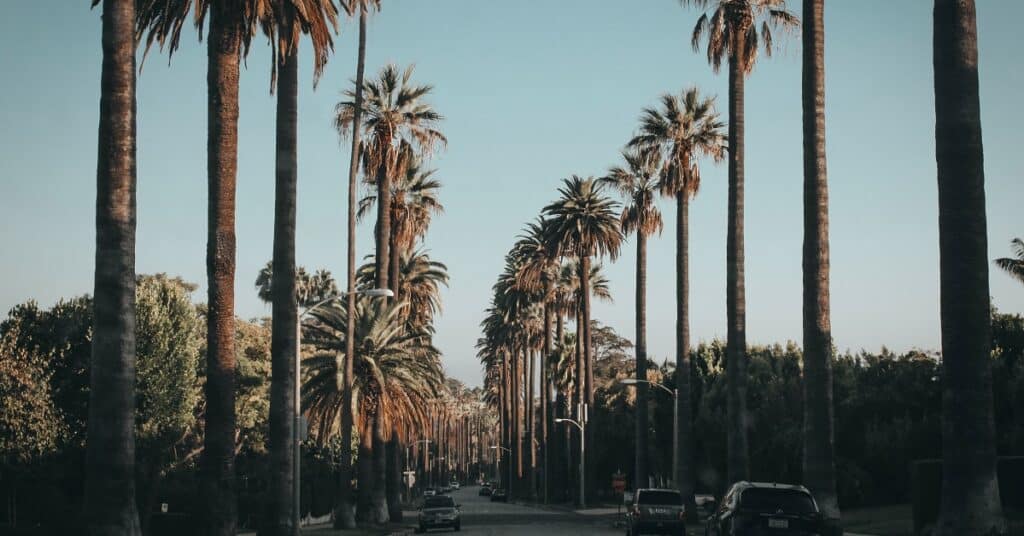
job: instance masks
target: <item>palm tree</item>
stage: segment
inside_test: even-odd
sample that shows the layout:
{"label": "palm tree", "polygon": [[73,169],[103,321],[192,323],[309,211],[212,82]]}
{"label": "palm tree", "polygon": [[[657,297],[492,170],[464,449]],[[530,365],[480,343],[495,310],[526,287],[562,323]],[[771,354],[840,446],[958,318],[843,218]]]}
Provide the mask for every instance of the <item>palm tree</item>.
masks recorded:
{"label": "palm tree", "polygon": [[[393,64],[384,67],[376,79],[364,83],[362,87],[366,97],[360,112],[366,114],[363,130],[367,140],[362,150],[364,173],[375,177],[377,188],[376,262],[377,288],[389,287],[389,245],[391,234],[391,180],[402,175],[412,159],[414,152],[429,156],[437,144],[445,144],[447,140],[435,126],[444,118],[423,100],[434,88],[429,85],[412,85],[413,66],[409,66],[403,71]],[[340,101],[336,106],[335,127],[343,136],[353,128],[356,107],[354,90],[348,90],[345,95],[353,100]]]}
{"label": "palm tree", "polygon": [[[431,327],[435,315],[441,311],[440,291],[442,286],[447,286],[449,279],[446,265],[432,259],[427,251],[417,250],[402,255],[399,261],[399,287],[395,298],[407,303],[408,307],[403,310],[403,319],[414,329],[425,329]],[[371,288],[376,279],[375,264],[372,260],[361,266],[357,274],[357,288]]]}
{"label": "palm tree", "polygon": [[135,3],[131,0],[105,0],[102,7],[102,44],[103,54],[98,145],[96,224],[96,250],[94,282],[94,317],[86,457],[86,513],[89,533],[139,535],[140,528],[135,496],[134,408],[135,404],[135,290],[136,152]]}
{"label": "palm tree", "polygon": [[[349,345],[346,350],[347,355],[353,355],[355,315],[356,227],[356,186],[361,150],[361,121],[364,82],[367,12],[373,8],[380,9],[380,0],[344,0],[340,3],[349,15],[359,12],[359,27],[356,77],[351,120],[352,140],[348,173],[347,240],[347,314],[349,330],[345,337]],[[339,465],[339,491],[334,510],[335,518],[333,526],[337,529],[352,529],[356,527],[352,487],[352,453],[351,449],[353,420],[352,407],[353,373],[350,361],[346,361],[342,397],[346,402],[342,407],[341,459]]]}
{"label": "palm tree", "polygon": [[555,312],[554,294],[557,263],[557,256],[550,251],[546,242],[548,221],[540,217],[536,223],[529,223],[514,247],[512,253],[520,266],[516,278],[516,284],[525,290],[535,292],[543,308],[543,322],[540,367],[540,418],[539,463],[541,470],[542,502],[547,503],[549,499],[551,479],[549,465],[548,430],[553,425],[551,409],[550,393],[552,388],[549,363],[553,352],[552,344],[553,316]]}
{"label": "palm tree", "polygon": [[1015,279],[1024,283],[1024,239],[1016,238],[1011,241],[1011,248],[1013,252],[1014,258],[1009,257],[996,259],[995,264]]}
{"label": "palm tree", "polygon": [[308,34],[313,47],[315,85],[333,48],[332,30],[337,31],[337,8],[331,0],[292,0],[273,3],[272,8],[262,13],[261,25],[270,42],[273,55],[272,86],[277,85],[276,136],[276,175],[273,252],[272,309],[272,379],[270,395],[269,449],[272,468],[269,498],[266,514],[269,534],[289,535],[297,531],[299,517],[295,468],[298,455],[294,427],[298,425],[296,417],[295,394],[299,380],[296,369],[298,325],[298,301],[295,254],[296,191],[297,183],[298,48],[302,34]]}
{"label": "palm tree", "polygon": [[803,87],[802,96],[804,136],[804,223],[803,266],[804,428],[803,481],[813,493],[825,517],[837,525],[840,517],[837,494],[834,454],[832,366],[832,345],[830,315],[829,269],[828,195],[826,159],[824,103],[824,0],[803,0],[803,13],[805,24],[803,35]]}
{"label": "palm tree", "polygon": [[[654,233],[663,231],[663,223],[661,214],[655,203],[659,187],[657,175],[661,157],[656,150],[634,150],[621,153],[627,167],[613,166],[601,181],[616,190],[626,201],[619,219],[623,234],[636,233],[637,244],[635,317],[636,335],[636,378],[646,381],[647,362],[646,343],[646,284],[647,238]],[[647,482],[648,430],[647,383],[637,383],[636,424],[636,450],[634,476],[637,488]]]}
{"label": "palm tree", "polygon": [[[661,95],[661,108],[645,108],[641,115],[639,133],[630,140],[628,146],[644,150],[655,151],[661,155],[660,180],[659,184],[662,194],[674,197],[677,209],[676,230],[676,376],[677,396],[675,400],[678,436],[674,442],[677,446],[678,474],[672,476],[689,506],[695,507],[693,495],[695,484],[693,429],[693,417],[690,399],[689,280],[689,203],[699,190],[701,176],[698,158],[708,156],[718,162],[725,156],[726,142],[722,132],[724,126],[715,110],[713,97],[701,97],[698,88],[690,87],[677,96],[669,93]],[[638,378],[645,377],[638,371]],[[638,401],[641,392],[638,388]]]}
{"label": "palm tree", "polygon": [[[390,255],[388,263],[390,272],[389,277],[392,287],[397,287],[401,269],[400,258],[407,253],[425,236],[433,216],[443,213],[444,209],[438,198],[441,182],[432,176],[437,170],[426,170],[423,166],[422,158],[413,154],[402,175],[391,181],[391,199],[390,230],[388,250]],[[358,218],[363,218],[376,205],[377,195],[371,193],[360,200]],[[376,182],[376,176],[367,175],[367,182],[373,186]]]}
{"label": "palm tree", "polygon": [[[582,336],[580,340],[582,361],[586,369],[586,375],[580,378],[585,386],[583,402],[593,406],[594,397],[592,351],[590,340],[590,277],[591,260],[594,255],[607,255],[613,259],[617,257],[622,239],[622,232],[618,225],[617,204],[602,194],[603,187],[592,178],[583,179],[575,175],[563,182],[559,199],[545,207],[542,212],[551,219],[551,230],[548,238],[551,250],[563,255],[568,254],[579,258],[579,269],[581,301],[579,322],[582,326]],[[580,503],[585,504],[586,497],[580,497]],[[592,433],[593,427],[586,428]]]}
{"label": "palm tree", "polygon": [[[412,430],[422,428],[426,421],[425,409],[441,390],[443,377],[438,352],[430,343],[429,332],[409,329],[403,310],[408,304],[363,298],[357,307],[353,391],[360,408],[360,486],[366,492],[359,495],[368,522],[381,523],[388,521],[389,513],[383,494],[385,475],[375,459],[379,448],[373,437],[386,431],[406,435]],[[313,319],[306,327],[306,341],[315,346],[319,352],[304,361],[307,371],[303,389],[303,406],[308,408],[311,424],[320,441],[334,436],[345,401],[342,394],[346,356],[347,313],[340,305],[328,304],[310,312]]]}
{"label": "palm tree", "polygon": [[[335,280],[330,272],[319,268],[314,274],[309,274],[303,266],[296,266],[296,289],[297,301],[301,307],[308,307],[330,297],[339,295],[339,291]],[[272,302],[273,262],[269,261],[259,272],[254,284],[260,300],[267,304]]]}
{"label": "palm tree", "polygon": [[239,62],[247,53],[258,22],[259,0],[247,0],[236,5],[208,0],[185,2],[178,0],[138,0],[136,13],[138,32],[146,34],[146,53],[155,42],[162,49],[166,44],[170,57],[179,46],[182,27],[192,19],[200,34],[208,14],[210,20],[207,39],[207,102],[208,222],[206,263],[208,286],[206,400],[204,446],[200,473],[205,523],[211,534],[232,535],[236,533],[237,513],[234,460],[235,454],[235,317],[234,313],[235,245],[235,191],[237,168]]}
{"label": "palm tree", "polygon": [[935,532],[939,536],[966,534],[1005,534],[1006,528],[1001,506],[997,474],[991,362],[991,327],[983,153],[979,98],[976,12],[973,0],[935,0],[933,19],[933,56],[935,99],[937,176],[939,200],[940,292],[942,345],[943,431],[943,474],[941,508]]}
{"label": "palm tree", "polygon": [[727,257],[727,336],[728,464],[729,482],[749,478],[749,458],[746,422],[746,342],[744,254],[744,83],[755,64],[758,47],[762,45],[767,55],[771,56],[774,38],[773,31],[795,29],[798,25],[797,17],[785,9],[785,0],[680,0],[683,5],[706,9],[712,4],[714,8],[702,14],[693,30],[692,43],[694,50],[699,50],[701,40],[705,35],[707,58],[714,71],[718,72],[724,59],[728,60],[729,76],[728,174],[729,179],[728,196]]}

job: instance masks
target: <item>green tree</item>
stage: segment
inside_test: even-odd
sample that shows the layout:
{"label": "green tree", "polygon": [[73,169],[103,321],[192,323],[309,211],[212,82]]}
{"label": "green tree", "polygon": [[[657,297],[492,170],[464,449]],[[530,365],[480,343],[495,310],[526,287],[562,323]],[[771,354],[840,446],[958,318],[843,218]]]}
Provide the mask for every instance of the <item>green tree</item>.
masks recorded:
{"label": "green tree", "polygon": [[138,502],[143,533],[149,533],[149,519],[156,505],[161,480],[170,469],[179,465],[179,447],[186,444],[195,434],[195,421],[202,388],[198,378],[200,358],[200,318],[191,301],[191,294],[196,287],[179,279],[160,275],[138,277],[136,298],[137,381],[136,394],[136,443]]}
{"label": "green tree", "polygon": [[53,370],[50,364],[52,356],[39,351],[38,347],[26,347],[19,344],[20,324],[16,322],[5,325],[0,337],[0,468],[9,498],[7,521],[13,528],[18,526],[17,491],[22,480],[29,476],[32,469],[38,462],[55,453],[66,432],[60,413],[54,403],[51,385]]}
{"label": "green tree", "polygon": [[943,475],[941,508],[935,534],[944,535],[1005,533],[1006,528],[1001,506],[996,468],[996,438],[993,412],[990,305],[984,168],[979,96],[976,11],[973,0],[935,0],[933,19],[933,57],[936,125],[935,133],[939,208],[940,295],[943,368]]}
{"label": "green tree", "polygon": [[634,481],[637,487],[645,485],[648,475],[648,435],[649,431],[647,395],[646,295],[647,257],[647,238],[656,232],[660,233],[664,227],[661,214],[656,205],[659,186],[657,175],[661,157],[657,150],[633,150],[621,153],[627,167],[613,166],[601,181],[617,191],[626,201],[621,213],[620,222],[623,234],[627,235],[635,231],[637,253],[635,274],[636,280],[635,321],[635,378],[643,381],[636,385],[637,395],[636,413]]}
{"label": "green tree", "polygon": [[707,59],[716,73],[725,59],[728,64],[729,105],[728,144],[728,214],[727,237],[727,342],[729,395],[728,399],[730,431],[728,444],[730,481],[744,480],[749,477],[749,459],[746,423],[746,346],[744,248],[744,134],[745,120],[744,103],[745,79],[753,70],[759,46],[763,45],[766,54],[771,56],[774,40],[773,31],[795,29],[798,25],[797,17],[785,9],[785,0],[680,0],[683,5],[708,10],[699,17],[692,34],[692,46],[698,51],[702,38],[706,38]]}
{"label": "green tree", "polygon": [[135,2],[130,0],[105,0],[102,7],[102,46],[103,52],[99,114],[96,213],[96,244],[94,286],[94,309],[95,327],[92,342],[92,369],[90,385],[85,484],[87,502],[84,511],[89,534],[139,535],[140,530],[135,498],[134,390],[135,384],[135,242],[136,220],[136,76]]}

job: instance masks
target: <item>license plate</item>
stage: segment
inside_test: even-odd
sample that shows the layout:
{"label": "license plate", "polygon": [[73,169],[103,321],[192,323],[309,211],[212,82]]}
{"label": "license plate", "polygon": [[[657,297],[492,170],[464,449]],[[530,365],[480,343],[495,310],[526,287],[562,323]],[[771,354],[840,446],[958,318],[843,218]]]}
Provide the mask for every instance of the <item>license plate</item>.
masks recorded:
{"label": "license plate", "polygon": [[670,510],[663,508],[656,508],[652,511],[656,514],[668,514]]}
{"label": "license plate", "polygon": [[768,527],[771,528],[788,529],[788,520],[784,519],[780,519],[768,518]]}

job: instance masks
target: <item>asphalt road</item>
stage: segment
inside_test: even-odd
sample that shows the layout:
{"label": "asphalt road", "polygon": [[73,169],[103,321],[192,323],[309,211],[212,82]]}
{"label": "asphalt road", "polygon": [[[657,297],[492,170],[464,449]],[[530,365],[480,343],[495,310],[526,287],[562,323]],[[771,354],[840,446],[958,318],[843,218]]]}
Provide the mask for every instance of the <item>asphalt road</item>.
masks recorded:
{"label": "asphalt road", "polygon": [[[457,504],[461,504],[462,533],[477,535],[524,536],[567,535],[583,535],[592,536],[624,534],[624,529],[612,527],[612,520],[606,516],[585,516],[574,512],[542,509],[507,503],[490,502],[489,497],[478,496],[479,487],[472,486],[450,493]],[[443,530],[430,531],[431,534],[446,532]]]}

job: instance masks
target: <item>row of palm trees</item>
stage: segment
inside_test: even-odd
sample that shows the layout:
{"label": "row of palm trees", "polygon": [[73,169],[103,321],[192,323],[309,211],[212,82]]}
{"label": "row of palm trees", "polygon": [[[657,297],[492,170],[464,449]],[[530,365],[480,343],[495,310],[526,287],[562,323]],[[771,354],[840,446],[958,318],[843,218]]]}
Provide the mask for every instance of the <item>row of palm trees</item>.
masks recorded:
{"label": "row of palm trees", "polygon": [[[236,533],[234,355],[235,207],[239,68],[258,32],[268,37],[272,53],[271,88],[277,94],[276,172],[273,256],[262,293],[273,304],[270,442],[271,478],[264,528],[267,534],[292,534],[298,530],[293,506],[295,389],[300,379],[293,365],[298,356],[299,304],[308,302],[295,261],[295,229],[297,166],[298,49],[305,34],[313,49],[315,86],[333,49],[340,12],[359,17],[359,44],[356,82],[347,99],[338,105],[335,122],[340,134],[353,138],[349,180],[348,300],[342,317],[333,305],[311,310],[310,340],[322,353],[329,332],[346,346],[334,354],[336,399],[310,394],[324,392],[315,379],[323,379],[323,359],[310,357],[304,394],[324,433],[333,426],[325,415],[325,400],[334,400],[342,439],[340,525],[351,526],[351,444],[355,401],[361,402],[358,419],[372,455],[360,459],[381,459],[381,440],[396,436],[423,412],[415,391],[439,386],[442,375],[437,352],[430,343],[432,314],[439,307],[438,286],[448,281],[443,267],[413,247],[440,208],[435,199],[439,184],[420,164],[445,137],[434,127],[442,117],[423,101],[431,86],[411,85],[412,70],[387,66],[376,81],[364,82],[367,13],[380,8],[380,0],[196,0],[108,0],[103,3],[103,69],[98,166],[96,295],[98,318],[92,390],[86,512],[90,533],[137,534],[139,530],[132,485],[134,342],[135,115],[136,45],[144,38],[146,54],[154,44],[172,54],[179,48],[182,28],[191,21],[202,35],[205,26],[208,54],[208,336],[205,441],[200,470],[206,531],[214,534]],[[395,301],[357,303],[355,245],[356,180],[361,169],[378,194],[362,202],[363,210],[377,204],[376,248],[369,287],[392,289]],[[374,475],[359,481],[373,492],[376,520],[383,520],[377,488],[384,489],[383,479]],[[377,378],[364,386],[356,382],[367,373]]]}
{"label": "row of palm trees", "polygon": [[[682,5],[702,10],[691,36],[695,51],[703,45],[713,70],[729,66],[728,127],[724,136],[711,99],[701,98],[697,89],[661,96],[661,106],[644,110],[638,130],[623,153],[624,165],[613,167],[603,179],[566,178],[558,200],[544,208],[542,219],[531,225],[509,253],[486,316],[478,347],[492,401],[502,416],[502,441],[508,446],[516,477],[523,476],[522,426],[527,426],[527,458],[532,460],[534,418],[533,355],[540,353],[541,469],[545,498],[549,473],[547,436],[552,413],[576,411],[577,420],[587,413],[583,406],[549,404],[553,387],[546,362],[558,352],[552,346],[551,317],[562,318],[552,272],[565,257],[574,259],[579,280],[578,299],[573,302],[577,328],[573,389],[556,396],[593,404],[589,274],[593,255],[616,258],[624,234],[637,234],[636,335],[637,379],[646,379],[645,297],[646,238],[663,227],[654,200],[658,194],[674,197],[677,205],[677,359],[679,468],[674,480],[692,505],[694,484],[691,411],[689,407],[688,203],[700,186],[699,158],[728,161],[727,259],[727,335],[726,356],[729,482],[750,478],[746,412],[746,350],[744,272],[744,81],[754,68],[759,47],[770,57],[776,33],[795,30],[800,23],[781,0],[681,0]],[[940,534],[980,534],[1003,527],[995,475],[989,354],[988,297],[984,192],[977,80],[976,20],[972,0],[936,0],[934,18],[937,162],[940,197],[940,220],[945,462]],[[838,520],[834,452],[829,281],[828,197],[824,113],[824,0],[803,0],[804,244],[803,248],[804,440],[804,482],[814,493],[827,517]],[[638,394],[636,476],[646,476],[646,391],[641,381]],[[617,206],[600,192],[608,184],[626,198],[626,206],[616,218]],[[525,493],[531,496],[536,489],[531,481]],[[984,500],[967,501],[968,492]]]}

